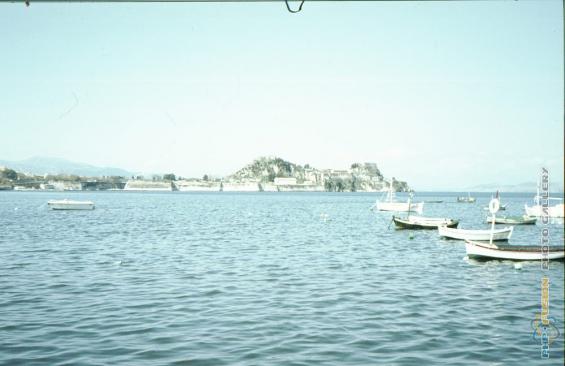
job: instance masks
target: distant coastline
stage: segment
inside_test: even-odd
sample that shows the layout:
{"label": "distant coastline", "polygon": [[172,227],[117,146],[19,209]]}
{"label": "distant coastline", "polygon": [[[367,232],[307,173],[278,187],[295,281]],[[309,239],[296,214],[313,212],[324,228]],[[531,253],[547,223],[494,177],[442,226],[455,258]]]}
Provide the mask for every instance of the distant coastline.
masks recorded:
{"label": "distant coastline", "polygon": [[[392,179],[395,191],[408,191],[412,188],[406,182],[384,177],[375,163],[351,164],[350,169],[317,169],[307,165],[301,166],[276,157],[265,157],[259,158],[232,174],[224,177],[205,176],[198,178],[181,177],[174,174],[140,174],[118,168],[106,167],[98,167],[57,158],[37,157],[19,161],[0,160],[0,190],[77,191],[110,190],[145,191],[226,192],[376,192],[387,190]],[[427,187],[418,191],[419,193],[430,192],[488,192],[523,193],[536,191],[536,183],[531,181],[514,184],[504,184],[494,183],[464,186],[453,189],[445,188],[431,189]],[[552,193],[564,193],[563,181],[553,181],[549,188]]]}
{"label": "distant coastline", "polygon": [[7,166],[0,166],[0,190],[33,191],[99,191],[103,190],[140,191],[233,192],[376,192],[388,190],[391,183],[394,190],[401,192],[411,190],[407,183],[393,178],[387,179],[383,176],[375,163],[354,163],[347,169],[316,169],[307,164],[303,166],[289,162],[277,157],[260,157],[228,177],[216,178],[205,175],[201,178],[188,178],[178,177],[174,173],[148,176],[132,175],[90,176],[71,174],[35,174],[31,172],[18,171]]}

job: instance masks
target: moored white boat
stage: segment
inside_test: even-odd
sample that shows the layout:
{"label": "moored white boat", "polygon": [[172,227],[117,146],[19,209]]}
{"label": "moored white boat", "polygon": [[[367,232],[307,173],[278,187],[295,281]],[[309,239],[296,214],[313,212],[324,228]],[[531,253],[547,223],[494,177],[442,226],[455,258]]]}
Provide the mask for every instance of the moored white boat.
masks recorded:
{"label": "moored white boat", "polygon": [[[504,204],[506,205],[501,205],[499,209],[501,211],[507,210],[506,209],[508,205],[509,204]],[[485,210],[489,210],[488,206],[486,207],[482,208]]]}
{"label": "moored white boat", "polygon": [[95,208],[94,202],[90,201],[80,201],[64,199],[62,200],[51,200],[47,202],[49,207],[54,210],[91,210]]}
{"label": "moored white boat", "polygon": [[373,207],[380,211],[408,212],[416,212],[421,214],[423,211],[424,202],[412,203],[410,198],[407,202],[400,202],[395,199],[395,194],[392,182],[389,185],[389,190],[387,191],[386,198],[377,201]]}
{"label": "moored white boat", "polygon": [[522,216],[506,216],[491,218],[493,217],[487,217],[486,222],[491,224],[494,221],[495,224],[500,224],[523,225],[534,225],[538,219],[535,217],[530,217],[526,215]]}
{"label": "moored white boat", "polygon": [[417,216],[411,216],[404,218],[393,216],[392,219],[395,224],[396,228],[401,229],[436,229],[441,226],[453,227],[457,227],[459,221],[454,219],[444,218],[436,218]]}
{"label": "moored white boat", "polygon": [[526,203],[525,208],[526,215],[532,217],[540,217],[546,215],[552,218],[561,218],[565,217],[565,204],[559,204],[545,208],[541,205],[538,204],[533,206],[528,206]]}
{"label": "moored white boat", "polygon": [[439,235],[445,237],[454,239],[465,240],[487,241],[491,240],[491,234],[493,241],[502,241],[509,240],[511,236],[513,231],[513,227],[506,227],[501,229],[491,230],[481,230],[463,229],[451,228],[444,226],[439,226],[438,229]]}
{"label": "moored white boat", "polygon": [[406,212],[410,211],[419,213],[423,213],[423,202],[416,203],[402,202],[397,202],[377,201],[376,206],[377,210],[382,211],[387,211]]}
{"label": "moored white boat", "polygon": [[470,194],[469,192],[467,197],[463,196],[457,197],[457,202],[462,203],[473,203],[477,200],[475,199],[477,198],[469,196],[471,195]]}
{"label": "moored white boat", "polygon": [[[500,197],[499,192],[497,189],[496,194],[494,197],[495,198],[499,201],[499,206],[498,211],[503,211],[507,209],[508,204],[502,204],[500,201]],[[484,207],[484,210],[489,210],[489,209],[488,205],[487,207]]]}
{"label": "moored white boat", "polygon": [[491,244],[487,242],[481,242],[466,240],[466,253],[469,258],[495,259],[510,260],[541,260],[546,254],[548,259],[552,260],[559,259],[563,259],[565,255],[564,247],[549,246],[548,252],[542,253],[542,247],[539,245],[535,246],[527,245],[509,245]]}
{"label": "moored white boat", "polygon": [[525,211],[527,216],[533,217],[537,217],[546,216],[552,218],[561,218],[565,217],[565,206],[563,203],[559,203],[553,206],[549,206],[551,201],[561,201],[564,199],[557,197],[549,197],[546,192],[546,195],[540,195],[540,184],[538,184],[536,197],[534,196],[534,206],[529,206],[525,203]]}

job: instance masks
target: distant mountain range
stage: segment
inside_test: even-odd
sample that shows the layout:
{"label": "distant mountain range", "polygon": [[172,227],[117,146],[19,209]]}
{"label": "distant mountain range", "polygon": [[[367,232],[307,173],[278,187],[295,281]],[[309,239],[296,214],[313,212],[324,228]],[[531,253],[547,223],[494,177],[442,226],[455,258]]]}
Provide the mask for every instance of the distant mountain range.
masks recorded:
{"label": "distant mountain range", "polygon": [[0,160],[0,165],[21,172],[37,175],[52,174],[50,175],[63,174],[95,177],[106,176],[121,176],[128,177],[136,174],[123,169],[111,167],[99,167],[87,164],[69,161],[61,158],[41,157],[33,157],[28,159],[17,161],[12,161]]}
{"label": "distant mountain range", "polygon": [[[501,192],[536,192],[537,182],[524,182],[517,184],[499,184],[493,183],[487,184],[483,184],[467,187],[467,191],[480,192],[495,192],[498,190]],[[563,186],[563,182],[556,181],[558,182],[550,182],[550,191],[560,193],[564,191]]]}

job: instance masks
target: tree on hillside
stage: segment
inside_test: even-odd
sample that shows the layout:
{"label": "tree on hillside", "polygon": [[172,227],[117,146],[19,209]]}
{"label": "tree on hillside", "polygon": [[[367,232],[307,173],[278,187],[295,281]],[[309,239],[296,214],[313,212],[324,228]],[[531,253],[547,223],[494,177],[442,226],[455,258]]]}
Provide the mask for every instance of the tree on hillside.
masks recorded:
{"label": "tree on hillside", "polygon": [[343,192],[345,189],[345,185],[342,179],[338,179],[336,183],[335,188],[337,192]]}
{"label": "tree on hillside", "polygon": [[176,178],[175,174],[171,173],[167,174],[166,173],[163,177],[164,180],[173,181],[177,180],[176,179]]}
{"label": "tree on hillside", "polygon": [[355,192],[358,190],[359,182],[358,178],[354,175],[353,174],[350,183],[350,190],[351,192]]}
{"label": "tree on hillside", "polygon": [[18,176],[16,171],[8,168],[4,170],[3,170],[1,174],[1,176],[7,179],[12,180],[16,180]]}

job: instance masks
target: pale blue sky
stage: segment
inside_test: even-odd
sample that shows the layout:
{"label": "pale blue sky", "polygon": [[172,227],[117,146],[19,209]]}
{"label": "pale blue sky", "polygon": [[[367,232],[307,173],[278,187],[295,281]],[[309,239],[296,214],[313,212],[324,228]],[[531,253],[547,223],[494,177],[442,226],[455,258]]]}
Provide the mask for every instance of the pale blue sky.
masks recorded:
{"label": "pale blue sky", "polygon": [[145,172],[174,172],[183,176],[225,175],[261,155],[276,155],[299,164],[309,163],[320,168],[345,168],[355,161],[376,161],[385,175],[407,180],[416,189],[455,189],[481,183],[517,183],[536,180],[540,165],[548,166],[554,177],[563,177],[563,10],[561,1],[391,2],[344,2],[312,3],[307,1],[301,14],[288,14],[283,3],[37,4],[0,4],[0,159],[17,160],[35,156],[52,156],[103,166],[115,166]]}

